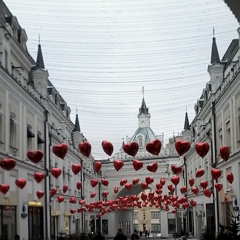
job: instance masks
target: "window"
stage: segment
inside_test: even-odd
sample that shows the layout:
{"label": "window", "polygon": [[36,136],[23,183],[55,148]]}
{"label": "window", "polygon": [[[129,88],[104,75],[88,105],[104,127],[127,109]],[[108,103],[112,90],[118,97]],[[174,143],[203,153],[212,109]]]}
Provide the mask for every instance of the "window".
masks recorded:
{"label": "window", "polygon": [[161,231],[161,225],[159,224],[151,224],[151,232],[155,232],[156,233]]}
{"label": "window", "polygon": [[27,149],[28,151],[33,149],[33,139],[35,136],[36,135],[32,132],[32,128],[29,124],[27,127]]}
{"label": "window", "polygon": [[5,130],[4,125],[4,116],[3,107],[1,103],[0,104],[0,143],[4,143],[4,137],[5,135],[4,128]]}
{"label": "window", "polygon": [[230,147],[229,148],[231,147],[231,130],[230,125],[230,121],[229,119],[226,123],[226,145]]}
{"label": "window", "polygon": [[170,233],[174,233],[176,229],[175,228],[175,219],[168,219],[168,232]]}
{"label": "window", "polygon": [[5,69],[8,70],[8,53],[6,49],[5,52]]}
{"label": "window", "polygon": [[223,139],[222,132],[222,128],[219,128],[218,132],[218,136],[219,140],[218,148],[219,150],[222,145],[223,147]]}
{"label": "window", "polygon": [[134,219],[138,219],[138,212],[134,212]]}
{"label": "window", "polygon": [[236,123],[236,130],[237,138],[238,148],[240,145],[240,106],[237,110]]}
{"label": "window", "polygon": [[131,233],[130,225],[130,221],[126,221],[126,233],[129,234]]}
{"label": "window", "polygon": [[17,129],[16,120],[14,116],[10,116],[10,146],[13,148],[17,148]]}
{"label": "window", "polygon": [[151,219],[160,219],[160,211],[152,211],[151,214]]}
{"label": "window", "polygon": [[138,143],[140,148],[144,147],[143,146],[143,140],[142,136],[138,136]]}
{"label": "window", "polygon": [[146,213],[147,212],[143,211],[143,220],[146,220]]}

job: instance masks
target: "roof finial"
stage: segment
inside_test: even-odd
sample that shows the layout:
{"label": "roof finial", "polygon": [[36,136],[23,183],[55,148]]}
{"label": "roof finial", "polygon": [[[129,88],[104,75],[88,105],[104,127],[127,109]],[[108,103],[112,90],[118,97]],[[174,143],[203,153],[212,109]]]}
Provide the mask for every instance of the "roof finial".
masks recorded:
{"label": "roof finial", "polygon": [[78,114],[78,108],[76,106],[76,114]]}
{"label": "roof finial", "polygon": [[187,111],[187,104],[186,106],[186,113]]}
{"label": "roof finial", "polygon": [[144,99],[144,86],[142,86],[142,93]]}
{"label": "roof finial", "polygon": [[215,36],[215,28],[213,26],[213,39]]}
{"label": "roof finial", "polygon": [[40,43],[40,33],[39,36],[39,40],[38,38],[39,41],[39,45]]}

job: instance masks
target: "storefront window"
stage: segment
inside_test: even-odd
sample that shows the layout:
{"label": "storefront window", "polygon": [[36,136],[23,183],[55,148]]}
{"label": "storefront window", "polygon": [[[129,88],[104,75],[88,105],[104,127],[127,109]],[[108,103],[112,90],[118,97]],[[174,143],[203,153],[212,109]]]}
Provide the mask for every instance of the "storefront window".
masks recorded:
{"label": "storefront window", "polygon": [[176,231],[175,226],[175,219],[168,219],[168,232],[170,233],[174,233]]}
{"label": "storefront window", "polygon": [[29,207],[29,212],[28,210],[29,216],[29,239],[43,239],[43,208],[41,207]]}

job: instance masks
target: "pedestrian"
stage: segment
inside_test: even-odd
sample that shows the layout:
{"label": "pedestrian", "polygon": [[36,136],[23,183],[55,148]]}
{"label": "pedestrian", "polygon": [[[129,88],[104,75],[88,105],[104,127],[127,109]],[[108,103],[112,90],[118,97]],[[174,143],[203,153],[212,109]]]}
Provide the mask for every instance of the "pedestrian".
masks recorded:
{"label": "pedestrian", "polygon": [[114,236],[114,240],[127,240],[127,236],[124,235],[122,230],[123,229],[119,228],[117,233],[115,237]]}
{"label": "pedestrian", "polygon": [[141,231],[138,233],[140,234],[140,238],[142,238],[142,236],[143,232]]}
{"label": "pedestrian", "polygon": [[133,234],[131,236],[131,240],[139,240],[140,238],[136,230],[135,230]]}
{"label": "pedestrian", "polygon": [[17,233],[14,237],[14,240],[20,240],[20,237]]}
{"label": "pedestrian", "polygon": [[149,237],[148,236],[148,230],[145,230],[145,238]]}
{"label": "pedestrian", "polygon": [[105,240],[105,238],[101,233],[99,230],[94,238],[94,240]]}

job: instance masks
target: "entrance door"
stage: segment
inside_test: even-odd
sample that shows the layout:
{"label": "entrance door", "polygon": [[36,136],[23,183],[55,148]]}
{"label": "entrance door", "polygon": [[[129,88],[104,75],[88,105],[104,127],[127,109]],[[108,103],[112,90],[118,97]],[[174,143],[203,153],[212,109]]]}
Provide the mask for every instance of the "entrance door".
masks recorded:
{"label": "entrance door", "polygon": [[43,207],[33,207],[29,206],[28,208],[29,220],[28,224],[29,228],[29,238],[30,240],[43,239],[43,224],[44,226],[43,219]]}

